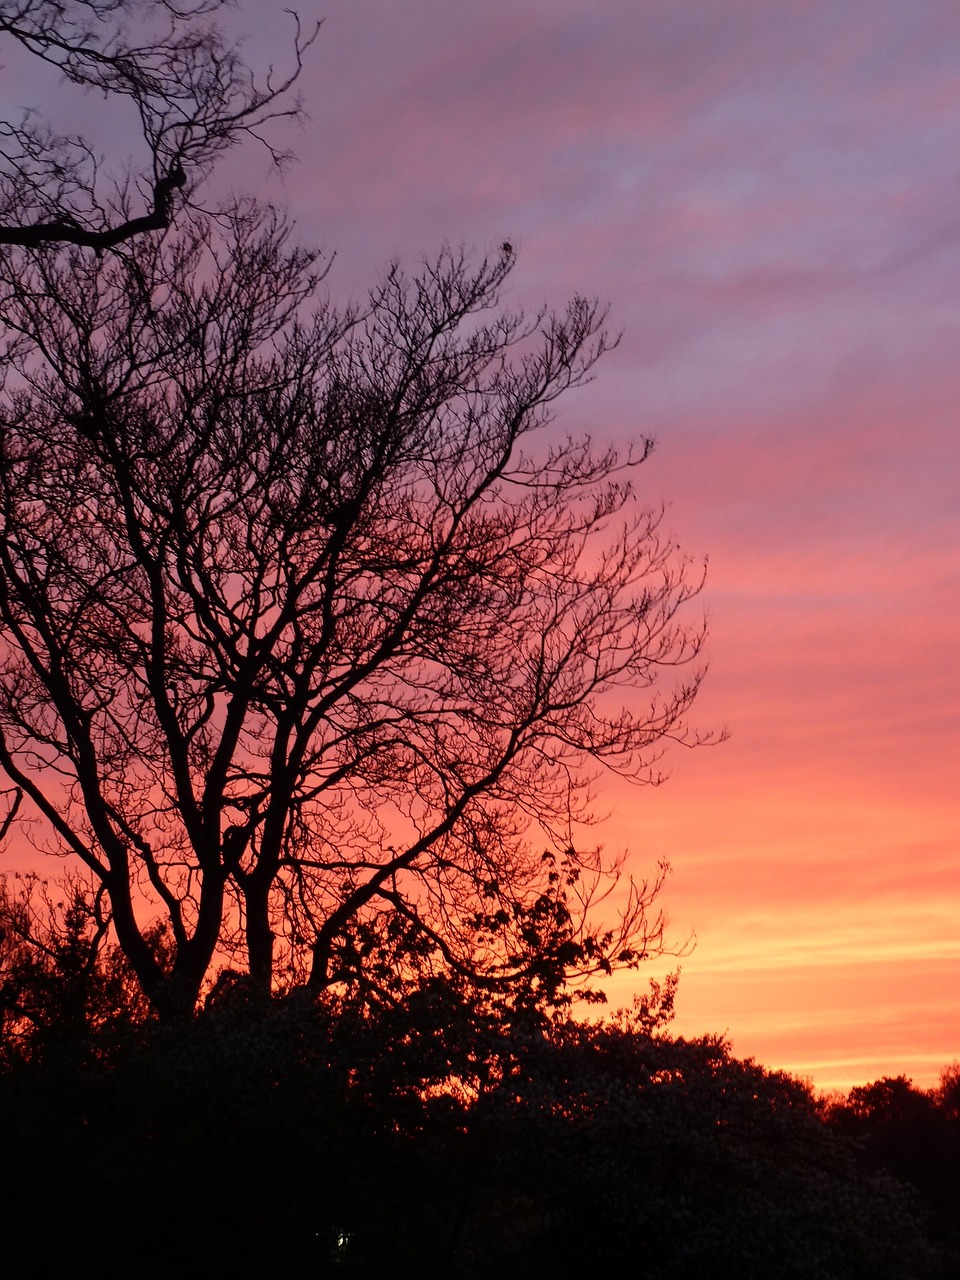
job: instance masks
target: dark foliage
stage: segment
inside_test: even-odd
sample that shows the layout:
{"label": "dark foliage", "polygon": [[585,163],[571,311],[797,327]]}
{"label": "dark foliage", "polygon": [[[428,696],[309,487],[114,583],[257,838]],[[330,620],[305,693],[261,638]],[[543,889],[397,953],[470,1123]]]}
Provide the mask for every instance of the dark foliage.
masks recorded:
{"label": "dark foliage", "polygon": [[825,1124],[807,1087],[734,1058],[716,1037],[683,1042],[665,1034],[673,984],[628,1015],[587,1026],[438,980],[396,1002],[374,1005],[296,994],[267,1002],[249,983],[225,982],[197,1019],[180,1027],[148,1021],[88,1037],[85,1053],[10,1063],[0,1082],[0,1122],[4,1133],[9,1275],[57,1274],[89,1252],[100,1276],[308,1272],[322,1276],[528,1276],[613,1268],[650,1280],[701,1277],[906,1280],[935,1275],[936,1255],[925,1238],[919,1199],[886,1173],[863,1166],[856,1145]]}
{"label": "dark foliage", "polygon": [[827,1109],[827,1120],[834,1131],[856,1140],[868,1168],[886,1171],[915,1188],[930,1214],[932,1234],[945,1258],[943,1276],[960,1276],[960,1116],[957,1105],[960,1068],[955,1064],[943,1072],[939,1088],[929,1093],[916,1089],[907,1077],[886,1077],[852,1090],[844,1101],[833,1101]]}
{"label": "dark foliage", "polygon": [[[114,1036],[150,1018],[150,1009],[136,976],[121,950],[108,942],[109,922],[102,890],[74,876],[51,885],[32,873],[0,877],[0,1070],[22,1065],[44,1066],[57,1057],[75,1065],[103,1052]],[[151,936],[151,943],[161,957],[170,949],[159,931]]]}

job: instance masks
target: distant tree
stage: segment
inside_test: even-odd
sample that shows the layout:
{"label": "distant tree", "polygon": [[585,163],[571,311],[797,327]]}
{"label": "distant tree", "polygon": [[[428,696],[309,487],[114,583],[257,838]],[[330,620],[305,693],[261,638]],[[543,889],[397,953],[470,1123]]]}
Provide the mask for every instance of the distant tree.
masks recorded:
{"label": "distant tree", "polygon": [[955,1061],[942,1070],[934,1096],[937,1105],[946,1119],[953,1124],[960,1124],[960,1062]]}
{"label": "distant tree", "polygon": [[219,156],[246,136],[260,140],[278,162],[283,156],[264,139],[263,126],[276,117],[297,115],[299,108],[289,95],[316,29],[304,34],[295,15],[291,71],[258,79],[210,19],[227,6],[227,0],[1,0],[0,5],[0,51],[3,38],[60,71],[68,82],[103,95],[118,107],[129,105],[130,139],[140,147],[132,174],[124,156],[105,166],[92,139],[57,133],[30,109],[17,121],[0,122],[0,244],[32,246],[66,242],[102,251],[170,225],[177,200],[193,199]]}
{"label": "distant tree", "polygon": [[834,1126],[862,1141],[867,1152],[877,1164],[890,1169],[922,1186],[942,1127],[934,1096],[915,1087],[910,1079],[902,1075],[897,1077],[883,1077],[869,1084],[852,1088],[845,1101],[835,1105],[832,1115]]}
{"label": "distant tree", "polygon": [[906,1076],[886,1077],[851,1090],[846,1099],[835,1101],[826,1113],[829,1124],[837,1131],[856,1140],[866,1165],[892,1174],[917,1189],[930,1219],[931,1235],[943,1253],[942,1276],[954,1277],[960,1269],[960,1221],[957,1210],[960,1205],[960,1127],[956,1122],[955,1102],[956,1072],[949,1067],[943,1072],[938,1088],[928,1092],[917,1088]]}
{"label": "distant tree", "polygon": [[[622,888],[616,925],[601,928],[591,912],[616,866],[574,844],[575,821],[589,817],[591,771],[598,763],[651,783],[664,744],[693,739],[684,722],[698,687],[702,628],[677,619],[702,582],[634,496],[630,472],[648,455],[649,441],[622,456],[544,431],[557,398],[584,383],[609,343],[599,306],[578,297],[564,314],[527,317],[498,308],[513,250],[476,263],[448,250],[412,278],[394,266],[359,310],[309,309],[318,260],[291,247],[279,216],[243,203],[213,219],[193,215],[173,235],[136,237],[105,256],[80,247],[10,249],[1,263],[5,387],[0,407],[0,768],[25,798],[21,815],[36,842],[79,861],[103,892],[117,938],[151,1001],[166,1016],[191,1010],[206,979],[228,959],[254,987],[364,983],[386,986],[405,970],[466,976],[492,989],[518,983],[550,996],[568,975],[633,964],[662,945],[664,921],[652,908],[661,877]],[[154,945],[159,918],[172,948],[161,956]]]}

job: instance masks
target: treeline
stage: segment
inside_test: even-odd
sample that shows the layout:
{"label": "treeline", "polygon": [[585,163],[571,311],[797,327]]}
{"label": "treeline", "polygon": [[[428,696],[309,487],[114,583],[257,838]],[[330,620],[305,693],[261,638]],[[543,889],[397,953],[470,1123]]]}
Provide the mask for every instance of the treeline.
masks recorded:
{"label": "treeline", "polygon": [[667,1034],[675,984],[653,988],[630,1012],[587,1022],[521,997],[485,997],[442,975],[379,998],[371,989],[312,997],[302,990],[267,1002],[238,974],[225,974],[196,1017],[179,1025],[157,1023],[139,997],[121,956],[105,945],[87,908],[64,903],[59,930],[29,941],[8,900],[0,942],[0,1001],[3,1019],[0,1118],[4,1142],[5,1275],[54,1275],[86,1258],[100,1276],[261,1274],[475,1276],[565,1275],[612,1266],[651,1280],[683,1277],[932,1279],[957,1275],[960,1148],[960,1069],[950,1069],[936,1092],[918,1092],[906,1079],[882,1080],[827,1102],[796,1079],[735,1058],[717,1036],[688,1041]]}

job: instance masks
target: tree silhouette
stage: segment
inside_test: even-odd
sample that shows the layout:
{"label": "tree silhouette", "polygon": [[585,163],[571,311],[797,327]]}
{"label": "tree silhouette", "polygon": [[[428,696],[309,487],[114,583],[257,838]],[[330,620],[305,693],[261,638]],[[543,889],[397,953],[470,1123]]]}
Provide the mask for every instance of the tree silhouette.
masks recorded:
{"label": "tree silhouette", "polygon": [[943,1253],[943,1277],[956,1275],[960,1264],[960,1235],[956,1212],[960,1187],[960,1135],[956,1121],[955,1103],[951,1107],[951,1086],[956,1094],[956,1066],[943,1071],[938,1088],[928,1092],[918,1089],[907,1076],[884,1077],[866,1085],[852,1088],[845,1099],[833,1101],[826,1113],[829,1124],[840,1133],[856,1138],[866,1164],[887,1171],[918,1190],[927,1213],[929,1234]]}
{"label": "tree silhouette", "polygon": [[0,35],[62,72],[65,79],[120,104],[129,102],[131,129],[137,129],[148,160],[134,180],[116,160],[106,173],[90,139],[57,133],[28,109],[17,122],[0,123],[0,244],[34,246],[54,242],[86,246],[101,252],[145,233],[169,227],[177,195],[191,199],[222,153],[246,136],[260,140],[278,162],[284,157],[266,141],[261,128],[274,118],[299,114],[289,93],[301,69],[301,58],[318,31],[303,32],[295,13],[291,71],[258,79],[210,19],[226,6],[226,0],[4,0],[0,5]]}
{"label": "tree silhouette", "polygon": [[[701,585],[632,494],[629,471],[648,454],[646,441],[624,458],[542,432],[557,397],[583,383],[609,343],[597,304],[576,298],[564,315],[523,316],[498,309],[498,292],[515,259],[509,250],[480,263],[448,250],[413,278],[392,267],[360,310],[308,309],[318,262],[293,247],[278,215],[243,204],[213,220],[194,216],[177,235],[133,239],[122,253],[19,251],[5,269],[6,387],[0,419],[0,606],[4,643],[0,683],[0,764],[57,852],[75,856],[104,888],[118,939],[153,1003],[167,1014],[191,1008],[212,965],[230,954],[255,986],[370,980],[413,957],[494,984],[519,980],[556,989],[556,974],[635,962],[662,942],[662,919],[648,914],[660,877],[625,894],[617,927],[600,932],[585,921],[606,870],[600,855],[572,848],[572,821],[587,815],[590,766],[601,761],[637,779],[654,781],[661,746],[680,736],[700,675],[658,692],[658,677],[697,657],[702,629],[678,626],[677,611]],[[161,959],[147,937],[159,911],[174,945]]]}
{"label": "tree silhouette", "polygon": [[[132,971],[117,947],[109,943],[109,922],[103,885],[91,885],[75,874],[52,885],[31,872],[0,876],[0,1071],[22,1064],[49,1065],[52,1054],[67,1058],[74,1066],[99,1050],[114,1033],[123,1032],[148,1018],[151,1013]],[[162,949],[163,938],[156,936],[153,943]]]}

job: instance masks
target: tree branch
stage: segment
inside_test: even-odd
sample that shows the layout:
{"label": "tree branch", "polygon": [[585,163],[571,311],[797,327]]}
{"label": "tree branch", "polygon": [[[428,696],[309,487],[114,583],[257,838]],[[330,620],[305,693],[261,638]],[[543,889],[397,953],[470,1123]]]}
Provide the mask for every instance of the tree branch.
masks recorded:
{"label": "tree branch", "polygon": [[171,222],[174,192],[186,186],[186,174],[178,163],[169,173],[154,185],[153,205],[149,214],[121,222],[102,231],[88,229],[71,220],[38,223],[28,226],[0,226],[0,244],[34,247],[53,242],[74,244],[101,252],[145,232],[168,229]]}

